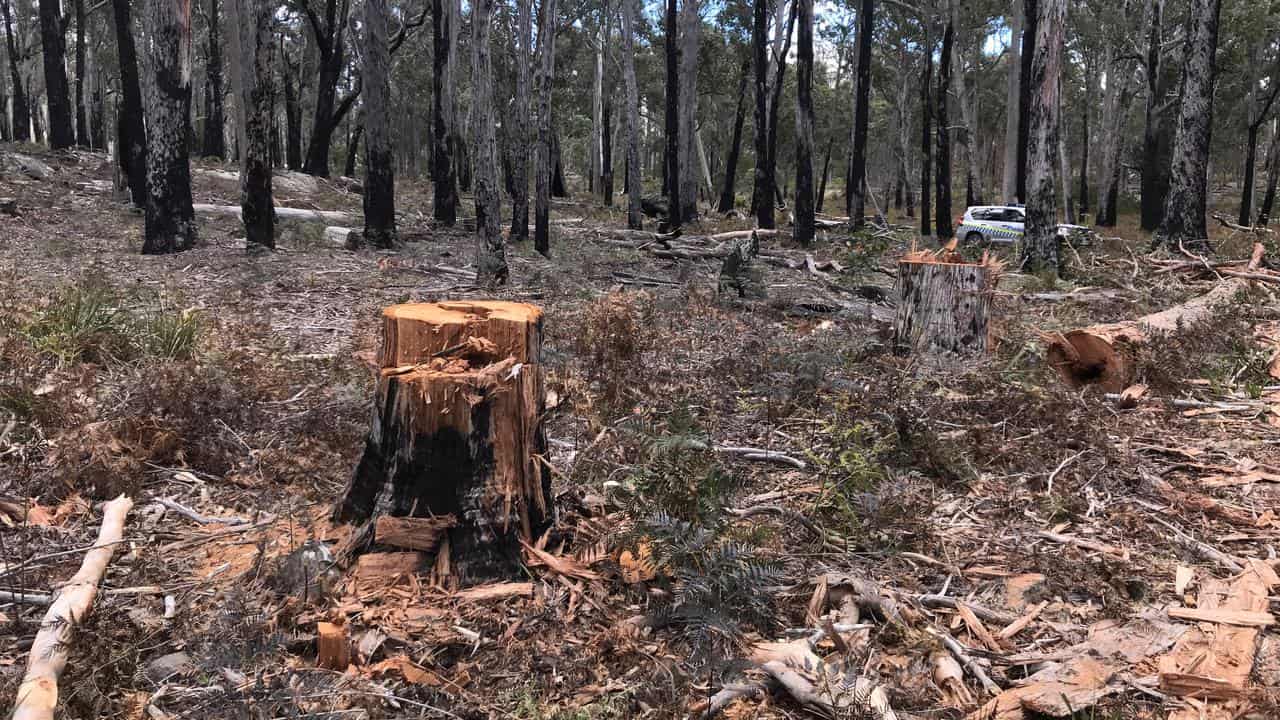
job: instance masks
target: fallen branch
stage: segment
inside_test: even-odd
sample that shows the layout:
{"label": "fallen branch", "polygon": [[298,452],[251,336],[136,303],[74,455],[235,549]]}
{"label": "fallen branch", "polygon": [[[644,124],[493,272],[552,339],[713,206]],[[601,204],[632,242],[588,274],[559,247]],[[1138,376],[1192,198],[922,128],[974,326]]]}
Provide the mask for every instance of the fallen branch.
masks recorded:
{"label": "fallen branch", "polygon": [[1244,566],[1239,560],[1208,545],[1199,541],[1167,522],[1157,517],[1151,517],[1158,523],[1170,530],[1174,536],[1206,558],[1214,561],[1234,573],[1243,572]]}
{"label": "fallen branch", "polygon": [[979,681],[987,692],[994,696],[1003,691],[990,677],[985,671],[966,651],[963,646],[948,633],[932,627],[925,627],[927,632],[940,640],[947,649],[965,669]]}
{"label": "fallen branch", "polygon": [[12,720],[52,720],[58,700],[58,681],[67,661],[74,629],[90,612],[101,580],[113,555],[115,544],[121,541],[125,519],[133,504],[131,499],[122,495],[104,506],[103,520],[96,543],[86,554],[79,570],[60,590],[43,619],[31,647],[26,673],[18,690]]}
{"label": "fallen branch", "polygon": [[741,455],[748,460],[771,462],[788,465],[803,470],[808,466],[801,460],[779,452],[751,447],[729,446],[714,446],[714,451],[718,453]]}
{"label": "fallen branch", "polygon": [[[360,223],[359,219],[354,215],[340,211],[333,211],[315,210],[303,208],[292,208],[276,206],[274,210],[277,218],[283,220],[293,220],[319,222],[328,225],[356,225]],[[196,214],[241,219],[241,208],[237,205],[223,206],[208,204],[193,204],[193,209]]]}
{"label": "fallen branch", "polygon": [[251,521],[238,517],[219,517],[202,515],[194,510],[175,501],[165,498],[156,498],[155,502],[166,508],[175,512],[180,515],[200,524],[222,524],[232,526],[247,524]]}

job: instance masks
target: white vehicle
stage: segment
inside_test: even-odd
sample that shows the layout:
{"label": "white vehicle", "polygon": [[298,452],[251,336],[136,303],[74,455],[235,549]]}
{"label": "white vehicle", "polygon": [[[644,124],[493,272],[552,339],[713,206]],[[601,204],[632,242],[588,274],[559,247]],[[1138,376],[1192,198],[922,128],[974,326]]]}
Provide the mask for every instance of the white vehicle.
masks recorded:
{"label": "white vehicle", "polygon": [[1012,244],[1020,240],[1023,234],[1025,225],[1025,210],[1022,206],[1012,205],[974,206],[967,209],[955,234],[967,245],[980,245],[994,243]]}
{"label": "white vehicle", "polygon": [[[998,206],[974,206],[967,209],[955,232],[956,237],[961,238],[965,245],[983,245],[995,243],[1010,244],[1018,242],[1024,234],[1026,216],[1024,205],[1000,205]],[[1076,244],[1088,244],[1091,234],[1089,228],[1079,225],[1059,224],[1058,234]]]}

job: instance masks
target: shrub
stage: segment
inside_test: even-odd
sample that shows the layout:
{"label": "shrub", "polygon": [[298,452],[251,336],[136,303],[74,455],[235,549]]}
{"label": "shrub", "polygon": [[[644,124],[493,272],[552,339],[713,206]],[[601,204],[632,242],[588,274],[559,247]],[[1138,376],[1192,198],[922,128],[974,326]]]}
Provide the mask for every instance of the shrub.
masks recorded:
{"label": "shrub", "polygon": [[53,357],[62,366],[82,361],[99,363],[115,360],[127,359],[132,349],[130,339],[128,314],[121,310],[117,297],[104,286],[90,284],[71,287],[55,295],[50,305],[38,313],[25,329],[25,334],[38,352]]}
{"label": "shrub", "polygon": [[581,329],[576,338],[576,353],[586,361],[586,374],[589,380],[599,383],[607,400],[614,402],[621,400],[627,390],[643,384],[645,362],[643,357],[651,348],[654,339],[652,298],[645,292],[614,291],[592,302],[587,307]]}

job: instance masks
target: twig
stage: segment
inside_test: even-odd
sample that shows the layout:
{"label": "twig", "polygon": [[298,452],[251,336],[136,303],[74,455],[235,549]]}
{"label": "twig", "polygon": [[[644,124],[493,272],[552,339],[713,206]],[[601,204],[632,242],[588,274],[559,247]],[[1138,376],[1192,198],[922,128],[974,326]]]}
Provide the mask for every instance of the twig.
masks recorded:
{"label": "twig", "polygon": [[993,696],[1000,694],[1002,690],[999,685],[994,682],[985,671],[950,634],[932,627],[925,627],[926,631],[940,640],[943,644],[961,664],[969,672],[981,683],[986,691]]}
{"label": "twig", "polygon": [[1151,517],[1155,521],[1168,529],[1179,539],[1196,550],[1203,556],[1216,562],[1232,572],[1243,572],[1244,566],[1234,558],[1204,543],[1199,541],[1167,522],[1157,517]]}
{"label": "twig", "polygon": [[729,454],[742,455],[744,459],[779,463],[792,466],[802,470],[807,468],[806,462],[779,452],[759,448],[735,446],[717,446],[713,447],[714,452]]}
{"label": "twig", "polygon": [[238,517],[216,517],[203,515],[173,500],[165,498],[156,498],[155,502],[199,524],[222,524],[235,526],[247,524],[251,521]]}

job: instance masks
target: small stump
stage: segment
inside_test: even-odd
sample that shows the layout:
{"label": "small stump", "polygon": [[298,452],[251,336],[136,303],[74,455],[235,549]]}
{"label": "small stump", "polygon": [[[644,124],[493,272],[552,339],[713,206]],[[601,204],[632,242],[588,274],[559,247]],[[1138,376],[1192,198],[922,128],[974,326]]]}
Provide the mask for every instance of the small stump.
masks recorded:
{"label": "small stump", "polygon": [[[529,541],[548,526],[551,514],[550,472],[540,460],[546,445],[542,421],[545,405],[543,378],[539,362],[543,311],[529,304],[492,301],[395,305],[383,310],[384,327],[372,425],[362,457],[335,512],[335,520],[366,524],[360,538],[385,546],[429,551],[448,539],[452,566],[463,582],[507,576],[518,570],[521,539]],[[431,518],[431,522],[395,521],[389,518]]]}
{"label": "small stump", "polygon": [[953,244],[938,252],[917,251],[906,254],[899,262],[897,283],[898,299],[894,327],[894,347],[900,354],[942,354],[971,355],[985,353],[988,347],[991,296],[999,277],[1001,264],[985,255],[980,263],[967,263],[954,251]]}

